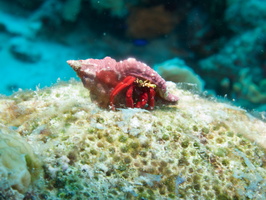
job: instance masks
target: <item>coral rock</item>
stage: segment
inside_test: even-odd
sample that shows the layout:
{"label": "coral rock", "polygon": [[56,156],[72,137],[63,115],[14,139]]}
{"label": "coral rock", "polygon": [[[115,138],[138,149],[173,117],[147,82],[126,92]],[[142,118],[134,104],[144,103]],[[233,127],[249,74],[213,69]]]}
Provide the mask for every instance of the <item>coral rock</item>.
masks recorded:
{"label": "coral rock", "polygon": [[[1,97],[0,102],[0,118],[1,124],[8,127],[17,126],[17,131],[25,138],[43,161],[45,176],[36,183],[28,193],[44,199],[185,199],[266,199],[266,164],[265,160],[266,140],[266,123],[253,117],[244,110],[222,103],[211,101],[183,90],[174,89],[179,95],[181,103],[178,108],[157,109],[152,112],[140,109],[122,109],[116,113],[97,108],[89,99],[89,94],[79,82],[63,83],[62,84],[41,90],[17,93],[9,97]],[[1,193],[2,199],[13,199],[7,197],[6,193]]]}
{"label": "coral rock", "polygon": [[137,8],[132,11],[127,21],[128,25],[128,27],[127,34],[132,37],[135,38],[149,39],[167,34],[171,32],[175,26],[177,22],[176,17],[174,17],[172,13],[166,10],[165,9],[162,5],[150,8]]}

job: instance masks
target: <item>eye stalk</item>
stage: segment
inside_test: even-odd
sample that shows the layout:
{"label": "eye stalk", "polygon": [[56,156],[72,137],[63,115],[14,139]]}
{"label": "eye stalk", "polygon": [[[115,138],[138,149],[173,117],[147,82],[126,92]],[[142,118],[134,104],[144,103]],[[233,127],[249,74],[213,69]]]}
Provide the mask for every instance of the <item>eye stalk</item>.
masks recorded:
{"label": "eye stalk", "polygon": [[140,79],[137,78],[135,81],[138,85],[139,87],[143,87],[154,88],[156,87],[156,84],[152,84],[149,80],[144,80],[144,81]]}

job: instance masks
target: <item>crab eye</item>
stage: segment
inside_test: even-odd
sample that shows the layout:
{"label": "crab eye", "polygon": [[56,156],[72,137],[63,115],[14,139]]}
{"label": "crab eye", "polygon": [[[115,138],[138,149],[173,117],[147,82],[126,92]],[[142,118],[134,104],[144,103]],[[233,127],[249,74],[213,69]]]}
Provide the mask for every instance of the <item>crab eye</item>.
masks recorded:
{"label": "crab eye", "polygon": [[144,81],[140,79],[136,79],[135,82],[139,85],[137,86],[142,87],[155,88],[156,86],[156,84],[152,84],[149,80],[144,80]]}

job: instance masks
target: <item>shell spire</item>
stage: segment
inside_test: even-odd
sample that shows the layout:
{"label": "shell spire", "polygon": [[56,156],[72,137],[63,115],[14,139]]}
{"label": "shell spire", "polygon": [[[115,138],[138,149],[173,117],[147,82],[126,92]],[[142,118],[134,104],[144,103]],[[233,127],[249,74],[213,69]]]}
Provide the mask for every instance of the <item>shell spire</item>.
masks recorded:
{"label": "shell spire", "polygon": [[[142,105],[144,107],[149,104],[148,108],[154,108],[154,100],[159,101],[164,100],[166,104],[176,103],[178,101],[178,97],[171,93],[166,81],[155,71],[147,65],[133,58],[117,62],[116,60],[110,57],[106,57],[102,59],[68,60],[67,62],[74,70],[83,82],[84,87],[90,90],[91,99],[101,107],[109,108],[110,103],[112,104],[115,98],[116,105],[114,106],[119,107],[125,105],[128,107],[134,107]],[[138,83],[145,83],[144,86]],[[132,79],[138,80],[136,82]]]}
{"label": "shell spire", "polygon": [[74,70],[74,71],[78,72],[81,67],[82,66],[80,61],[78,60],[68,60],[67,62]]}

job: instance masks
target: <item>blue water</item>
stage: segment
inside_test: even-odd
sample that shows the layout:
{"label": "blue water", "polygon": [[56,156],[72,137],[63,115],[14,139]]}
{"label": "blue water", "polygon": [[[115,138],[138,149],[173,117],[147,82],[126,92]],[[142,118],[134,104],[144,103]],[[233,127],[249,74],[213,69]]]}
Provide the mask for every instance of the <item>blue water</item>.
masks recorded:
{"label": "blue water", "polygon": [[12,1],[0,0],[0,56],[1,60],[0,81],[0,94],[9,95],[20,89],[35,89],[50,86],[60,80],[66,81],[77,76],[65,62],[70,59],[102,58],[106,56],[110,56],[118,60],[134,57],[146,63],[152,67],[156,64],[175,58],[183,59],[205,82],[205,90],[214,95],[225,96],[240,106],[251,109],[266,110],[266,70],[265,53],[266,41],[265,35],[266,5],[265,1],[254,0],[246,1],[242,4],[237,1],[231,4],[226,4],[221,1],[166,1],[162,0],[152,1],[121,1],[120,6],[116,6],[115,1],[107,1],[110,3],[102,3],[105,1],[66,1],[54,0],[24,1],[16,0]]}

